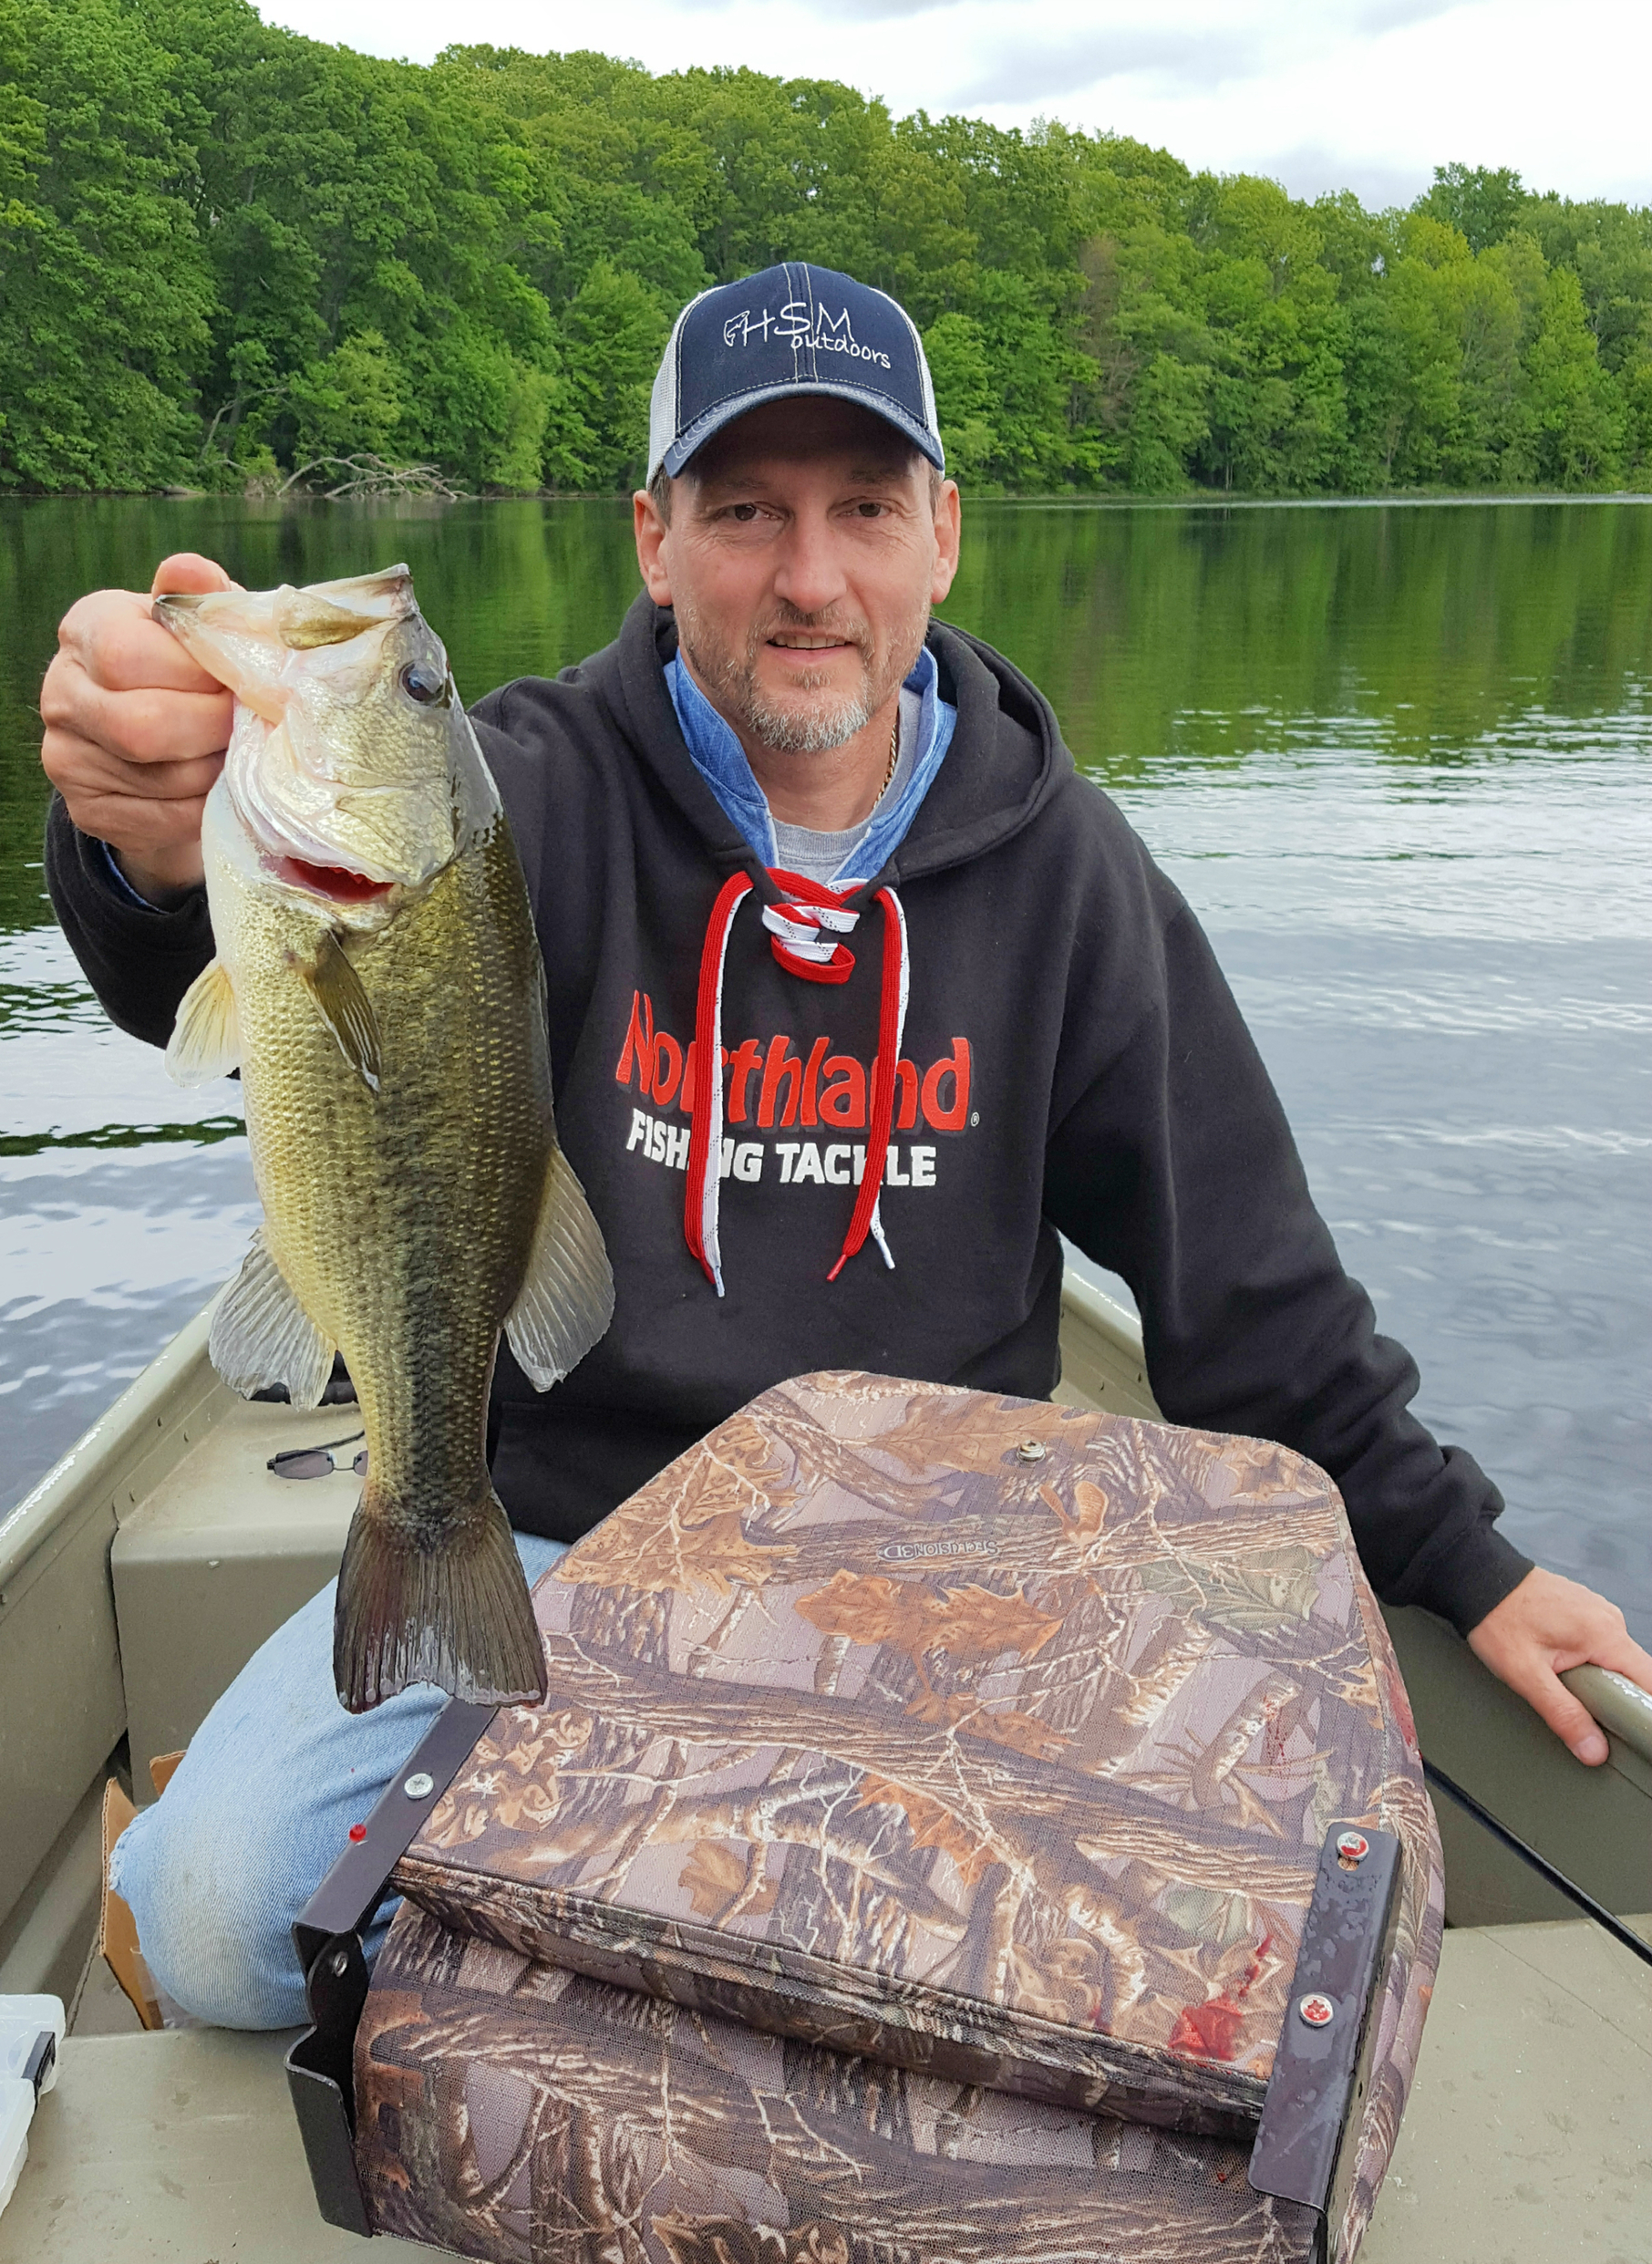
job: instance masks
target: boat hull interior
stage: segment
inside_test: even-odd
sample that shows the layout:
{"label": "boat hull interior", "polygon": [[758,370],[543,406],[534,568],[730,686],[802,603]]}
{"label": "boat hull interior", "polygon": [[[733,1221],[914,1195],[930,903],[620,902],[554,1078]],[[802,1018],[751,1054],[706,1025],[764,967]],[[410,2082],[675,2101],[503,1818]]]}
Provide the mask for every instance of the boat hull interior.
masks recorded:
{"label": "boat hull interior", "polygon": [[[145,2034],[96,1952],[103,1789],[112,1775],[136,1802],[153,1798],[149,1762],[180,1749],[257,1645],[334,1575],[358,1487],[344,1453],[336,1475],[294,1485],[265,1468],[278,1450],[339,1438],[352,1411],[243,1402],[218,1380],[206,1357],[209,1307],[0,1525],[0,1994],[52,1992],[71,2008],[61,2079],[36,2114],[22,2181],[0,2220],[0,2259],[229,2259],[239,2264],[303,2264],[359,2251],[315,2213],[281,2067],[287,2039],[186,2030]],[[1364,2254],[1369,2264],[1476,2264],[1510,2256],[1652,2258],[1652,1974],[1451,1800],[1437,1800],[1447,1865],[1448,1936],[1413,2101]],[[1602,1904],[1647,1931],[1652,1893],[1652,1707],[1584,1682],[1611,1736],[1608,1763],[1585,1771],[1478,1661],[1454,1631],[1421,1610],[1387,1613],[1428,1758]],[[1104,1295],[1069,1276],[1064,1298],[1062,1401],[1139,1415],[1155,1414],[1135,1324]]]}

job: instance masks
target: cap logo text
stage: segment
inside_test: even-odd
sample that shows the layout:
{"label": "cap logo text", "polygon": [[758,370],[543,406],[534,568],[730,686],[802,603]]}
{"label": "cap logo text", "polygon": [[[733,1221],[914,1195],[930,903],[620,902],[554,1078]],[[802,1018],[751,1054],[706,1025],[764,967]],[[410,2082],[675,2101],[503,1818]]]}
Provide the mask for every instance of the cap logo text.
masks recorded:
{"label": "cap logo text", "polygon": [[778,341],[798,351],[807,348],[816,352],[840,353],[888,369],[893,367],[888,355],[855,341],[847,306],[835,319],[823,305],[812,313],[807,301],[789,300],[777,314],[767,309],[756,314],[748,308],[727,319],[722,328],[726,347],[749,345],[754,336],[766,344],[771,332]]}

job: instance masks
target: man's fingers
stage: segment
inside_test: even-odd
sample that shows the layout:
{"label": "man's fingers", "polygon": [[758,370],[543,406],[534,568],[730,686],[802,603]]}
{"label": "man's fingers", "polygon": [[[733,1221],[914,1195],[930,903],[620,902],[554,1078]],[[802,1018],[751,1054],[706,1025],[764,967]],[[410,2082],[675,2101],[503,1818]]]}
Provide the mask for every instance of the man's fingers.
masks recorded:
{"label": "man's fingers", "polygon": [[1550,1727],[1580,1761],[1594,1767],[1608,1759],[1608,1741],[1585,1705],[1569,1692],[1554,1673],[1544,1669],[1524,1686],[1514,1685]]}
{"label": "man's fingers", "polygon": [[191,760],[222,753],[227,746],[232,719],[232,696],[198,671],[199,691],[150,685],[130,689],[112,689],[96,679],[71,656],[59,655],[41,687],[40,711],[48,729],[65,732],[108,750],[112,756],[140,764]]}
{"label": "man's fingers", "polygon": [[1623,1675],[1647,1691],[1652,1694],[1652,1655],[1630,1637],[1626,1631],[1612,1639],[1601,1642],[1595,1647],[1589,1663],[1596,1664]]}
{"label": "man's fingers", "polygon": [[91,793],[81,800],[70,812],[80,831],[108,844],[120,853],[143,858],[184,848],[199,840],[205,797],[194,800],[148,801],[126,795]]}
{"label": "man's fingers", "polygon": [[77,665],[88,679],[110,690],[170,689],[204,693],[220,690],[217,681],[196,663],[171,632],[152,618],[150,598],[137,592],[105,590],[82,597],[61,620],[58,631],[60,652],[47,674],[47,682],[65,661]]}
{"label": "man's fingers", "polygon": [[156,801],[201,799],[209,791],[222,770],[223,758],[220,751],[190,759],[129,761],[98,743],[56,728],[48,728],[42,741],[42,766],[69,804],[72,817],[89,796],[113,795]]}
{"label": "man's fingers", "polygon": [[182,553],[170,555],[160,563],[151,584],[150,596],[178,593],[212,593],[237,587],[222,565],[200,553]]}

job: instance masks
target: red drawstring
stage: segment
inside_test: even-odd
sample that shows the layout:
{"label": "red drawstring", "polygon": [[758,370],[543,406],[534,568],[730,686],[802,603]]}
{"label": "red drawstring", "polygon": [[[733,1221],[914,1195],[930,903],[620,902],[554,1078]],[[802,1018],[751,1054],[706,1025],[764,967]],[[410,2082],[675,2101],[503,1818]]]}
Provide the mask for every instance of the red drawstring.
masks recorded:
{"label": "red drawstring", "polygon": [[770,933],[772,955],[788,971],[819,983],[840,984],[846,981],[856,962],[845,945],[831,941],[833,935],[852,933],[861,915],[844,910],[841,897],[827,886],[781,868],[769,868],[771,878],[798,900],[763,906],[761,919]]}
{"label": "red drawstring", "polygon": [[[696,1015],[697,1084],[689,1145],[685,1201],[685,1239],[720,1297],[724,1294],[718,1232],[723,1111],[721,996],[728,937],[739,904],[755,884],[743,872],[727,881],[714,903],[702,948]],[[889,1266],[894,1266],[880,1218],[881,1190],[887,1157],[909,986],[904,914],[894,891],[884,887],[876,895],[884,914],[878,1053],[873,1068],[866,1162],[843,1246],[827,1278],[832,1282],[872,1234]],[[861,915],[845,908],[842,894],[782,868],[771,868],[771,878],[789,894],[780,905],[762,907],[775,958],[790,972],[811,981],[838,984],[848,980],[855,957],[836,936],[852,932]]]}
{"label": "red drawstring", "polygon": [[[878,1054],[873,1065],[866,1163],[841,1251],[826,1279],[835,1281],[846,1262],[860,1251],[877,1215],[892,1127],[905,987],[904,922],[894,893],[886,888],[877,892],[884,917]],[[875,1232],[886,1264],[893,1269],[893,1262],[879,1225]]]}
{"label": "red drawstring", "polygon": [[690,1137],[686,1194],[685,1238],[719,1297],[723,1296],[718,1225],[722,1107],[721,987],[728,936],[740,900],[755,886],[749,874],[738,873],[726,883],[715,901],[703,944],[697,1004],[696,1029],[698,1088]]}

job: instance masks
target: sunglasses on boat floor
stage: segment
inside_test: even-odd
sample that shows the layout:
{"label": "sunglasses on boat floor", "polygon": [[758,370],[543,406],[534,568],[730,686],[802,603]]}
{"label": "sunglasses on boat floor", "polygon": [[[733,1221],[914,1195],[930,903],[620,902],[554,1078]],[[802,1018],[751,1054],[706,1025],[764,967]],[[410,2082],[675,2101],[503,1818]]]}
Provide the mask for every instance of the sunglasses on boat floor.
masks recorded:
{"label": "sunglasses on boat floor", "polygon": [[[282,1451],[268,1460],[265,1467],[279,1477],[294,1480],[307,1480],[330,1474],[338,1468],[334,1449],[350,1445],[366,1435],[362,1430],[341,1439],[314,1446]],[[368,1465],[368,1454],[365,1445],[354,1456],[350,1466],[356,1476],[366,1476]]]}

